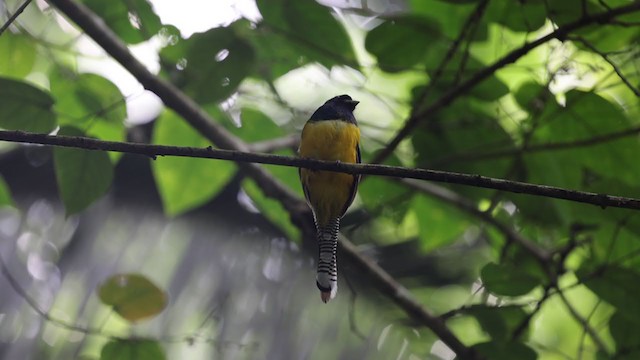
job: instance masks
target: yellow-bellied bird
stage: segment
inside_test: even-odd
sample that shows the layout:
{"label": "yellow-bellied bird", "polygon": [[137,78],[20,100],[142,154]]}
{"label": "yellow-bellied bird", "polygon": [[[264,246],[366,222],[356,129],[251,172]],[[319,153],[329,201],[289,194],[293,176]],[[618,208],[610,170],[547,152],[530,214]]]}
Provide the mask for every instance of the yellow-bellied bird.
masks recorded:
{"label": "yellow-bellied bird", "polygon": [[[319,250],[316,283],[321,293],[321,299],[325,303],[334,298],[337,291],[337,271],[336,254],[339,225],[340,220],[355,197],[360,176],[326,171],[319,171],[300,168],[299,174],[306,199],[313,212],[316,227]],[[299,150],[299,155],[304,158],[351,163],[360,163],[361,159],[359,146],[360,132],[353,111],[358,103],[347,95],[340,95],[329,100],[315,111],[303,128]]]}

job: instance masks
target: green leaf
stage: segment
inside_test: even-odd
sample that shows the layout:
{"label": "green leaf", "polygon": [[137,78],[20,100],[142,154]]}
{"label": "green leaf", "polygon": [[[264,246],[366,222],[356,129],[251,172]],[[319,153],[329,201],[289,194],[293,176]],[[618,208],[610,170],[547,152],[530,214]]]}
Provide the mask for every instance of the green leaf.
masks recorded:
{"label": "green leaf", "polygon": [[482,305],[474,305],[465,309],[464,313],[475,317],[480,324],[484,331],[488,333],[494,341],[502,341],[506,342],[521,323],[525,320],[528,315],[520,306],[503,306],[499,307]]}
{"label": "green leaf", "polygon": [[[101,76],[88,73],[78,75],[67,72],[63,69],[57,69],[50,74],[51,91],[56,100],[55,109],[60,115],[59,121],[61,125],[69,125],[83,129],[87,135],[109,141],[125,141],[126,133],[124,122],[127,116],[126,103],[122,93],[112,82]],[[115,161],[122,155],[118,153],[109,153],[111,159]]]}
{"label": "green leaf", "polygon": [[162,360],[166,359],[165,352],[157,341],[146,339],[116,339],[110,341],[101,349],[100,360]]}
{"label": "green leaf", "polygon": [[161,29],[162,25],[160,19],[154,12],[150,3],[146,0],[109,1],[95,0],[84,0],[83,2],[93,11],[99,15],[102,19],[121,39],[130,44],[135,44],[149,39]]}
{"label": "green leaf", "polygon": [[[236,167],[232,162],[216,160],[178,157],[162,157],[153,162],[152,167],[166,213],[172,216],[179,214],[203,204],[222,189],[234,174]],[[153,136],[153,144],[198,147],[202,148],[210,146],[210,142],[204,138],[181,118],[171,111],[165,111],[156,121]]]}
{"label": "green leaf", "polygon": [[40,133],[50,133],[56,126],[56,115],[52,110],[54,101],[50,94],[25,82],[4,78],[0,78],[0,127],[9,130],[19,130]]}
{"label": "green leaf", "polygon": [[[442,32],[447,38],[452,39],[456,38],[460,34],[464,27],[468,27],[467,20],[472,13],[476,11],[478,0],[449,0],[445,1],[439,0],[409,0],[407,2],[412,14],[420,16],[426,17],[438,23]],[[473,41],[483,41],[487,39],[487,26],[486,22],[480,22],[475,24]]]}
{"label": "green leaf", "polygon": [[227,127],[232,133],[242,139],[246,142],[250,143],[278,138],[286,135],[285,131],[279,126],[269,117],[263,113],[261,111],[249,108],[243,108],[241,114],[241,123],[239,127],[234,125]]}
{"label": "green leaf", "polygon": [[[283,54],[297,54],[290,58],[301,65],[311,62],[316,61],[328,67],[337,64],[346,64],[355,66],[355,57],[349,36],[340,22],[336,20],[330,12],[329,8],[321,5],[314,1],[282,0],[258,0],[257,5],[263,17],[263,23],[258,26],[262,35],[269,37],[280,37],[284,39]],[[280,43],[272,39],[268,45],[274,45]],[[272,59],[278,54],[271,54]],[[282,48],[275,48],[278,52]]]}
{"label": "green leaf", "polygon": [[12,198],[10,190],[6,182],[2,176],[0,174],[0,206],[14,206],[14,202]]}
{"label": "green leaf", "polygon": [[527,0],[525,1],[494,1],[489,4],[486,10],[486,19],[503,25],[511,30],[519,32],[532,32],[538,29],[544,25],[546,20],[547,10],[546,3],[542,0]]}
{"label": "green leaf", "polygon": [[113,308],[113,310],[125,319],[132,322],[155,316],[164,310],[167,304],[167,294],[143,275],[132,273],[114,275],[110,277],[101,284],[98,290],[98,295],[102,303]]}
{"label": "green leaf", "polygon": [[612,264],[595,272],[587,268],[580,269],[577,274],[583,284],[596,294],[600,298],[618,309],[618,313],[623,316],[629,321],[636,323],[640,323],[640,304],[637,300],[640,296],[640,289],[637,284],[640,284],[640,274],[629,269]]}
{"label": "green leaf", "polygon": [[256,63],[255,52],[250,43],[236,35],[233,27],[213,28],[203,33],[197,33],[175,45],[173,49],[169,48],[165,51],[169,53],[183,51],[186,67],[181,73],[182,79],[178,82],[185,90],[190,95],[201,104],[213,103],[223,100],[233,94],[243,79],[251,73]]}
{"label": "green leaf", "polygon": [[533,81],[522,84],[514,94],[514,98],[520,107],[532,114],[540,114],[549,101],[555,102],[553,95],[547,88]]}
{"label": "green leaf", "polygon": [[365,42],[365,48],[377,58],[379,66],[384,70],[388,72],[397,72],[406,70],[415,66],[423,61],[429,49],[432,48],[434,42],[437,42],[442,38],[437,24],[429,19],[415,16],[402,16],[389,19],[384,23],[369,32],[366,37]]}
{"label": "green leaf", "polygon": [[422,248],[428,251],[447,245],[459,239],[464,232],[470,228],[471,224],[465,214],[452,206],[425,196],[415,196],[412,201],[412,208],[417,215],[418,219],[419,236],[421,241]]}
{"label": "green leaf", "polygon": [[[113,167],[107,152],[101,151],[74,149],[74,148],[55,147],[54,152],[54,162],[58,187],[63,202],[65,206],[67,215],[75,214],[83,210],[106,193],[110,186],[113,178]],[[74,136],[85,136],[84,132],[72,127],[64,127],[59,130],[59,135]]]}
{"label": "green leaf", "polygon": [[533,360],[537,359],[537,355],[535,351],[529,347],[519,342],[514,342],[502,343],[493,341],[477,344],[471,347],[488,359],[495,360],[511,360],[515,359],[522,360]]}
{"label": "green leaf", "polygon": [[[292,224],[290,215],[283,207],[281,202],[265,196],[261,189],[253,180],[245,179],[242,184],[243,189],[253,202],[261,214],[283,231],[287,235],[289,239],[300,239],[300,231],[298,227]],[[297,180],[297,174],[292,178]]]}
{"label": "green leaf", "polygon": [[[483,111],[475,108],[469,101],[455,103],[466,110],[460,113],[458,106],[446,109],[431,117],[425,125],[417,129],[411,139],[413,147],[417,153],[416,164],[421,167],[495,177],[503,177],[511,165],[510,158],[496,158],[472,159],[475,154],[499,150],[508,150],[515,147],[514,142],[511,137],[501,126],[498,121]],[[485,198],[489,192],[483,189],[473,188],[456,188],[460,193],[475,199]]]}
{"label": "green leaf", "polygon": [[616,350],[619,352],[628,351],[632,349],[640,350],[640,339],[637,335],[640,328],[640,323],[637,321],[632,321],[624,314],[625,310],[622,309],[613,314],[609,321],[609,327],[611,335],[616,345]]}
{"label": "green leaf", "polygon": [[481,271],[481,278],[484,285],[489,291],[498,295],[507,296],[520,296],[528,293],[540,284],[540,280],[532,274],[521,270],[519,267],[507,264],[502,264],[488,263]]}
{"label": "green leaf", "polygon": [[32,71],[36,57],[36,48],[34,42],[25,36],[18,34],[14,34],[6,30],[0,37],[0,54],[4,54],[0,58],[0,76],[4,76],[16,78],[23,78]]}

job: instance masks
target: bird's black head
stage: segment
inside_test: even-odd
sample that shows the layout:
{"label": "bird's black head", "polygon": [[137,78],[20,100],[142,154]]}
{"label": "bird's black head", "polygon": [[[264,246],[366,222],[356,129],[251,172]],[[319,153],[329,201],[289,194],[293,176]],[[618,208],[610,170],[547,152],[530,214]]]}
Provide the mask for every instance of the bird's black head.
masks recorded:
{"label": "bird's black head", "polygon": [[360,102],[353,100],[349,95],[340,95],[330,99],[324,103],[321,107],[317,109],[311,117],[309,121],[334,120],[342,120],[356,124],[356,121],[353,112],[356,106]]}

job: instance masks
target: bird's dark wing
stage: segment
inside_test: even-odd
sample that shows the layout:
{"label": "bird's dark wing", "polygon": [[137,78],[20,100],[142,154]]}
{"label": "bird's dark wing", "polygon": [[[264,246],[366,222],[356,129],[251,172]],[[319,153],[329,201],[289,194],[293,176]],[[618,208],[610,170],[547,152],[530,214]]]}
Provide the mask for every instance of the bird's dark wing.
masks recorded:
{"label": "bird's dark wing", "polygon": [[[354,180],[351,187],[349,199],[345,204],[343,208],[342,212],[340,216],[343,216],[346,212],[348,208],[352,203],[355,197],[359,183],[360,179],[360,174],[356,174],[358,175],[353,175],[354,179]],[[356,144],[356,163],[361,163],[361,155],[360,151],[359,144]]]}

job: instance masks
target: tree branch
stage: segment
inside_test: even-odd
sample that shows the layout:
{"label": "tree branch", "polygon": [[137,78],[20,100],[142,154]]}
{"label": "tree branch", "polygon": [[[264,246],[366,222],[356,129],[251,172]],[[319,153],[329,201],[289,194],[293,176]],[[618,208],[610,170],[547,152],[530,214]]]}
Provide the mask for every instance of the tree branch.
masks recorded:
{"label": "tree branch", "polygon": [[33,0],[26,0],[16,11],[0,28],[0,37],[4,32],[17,18],[26,8],[32,1]]}
{"label": "tree branch", "polygon": [[569,301],[565,295],[562,291],[558,291],[557,293],[560,298],[569,312],[572,316],[583,328],[586,333],[588,333],[600,351],[606,354],[611,355],[607,347],[604,342],[598,334],[590,325],[586,319],[582,317]]}
{"label": "tree branch", "polygon": [[418,112],[412,114],[405,124],[383,150],[381,150],[373,160],[372,163],[379,163],[385,160],[393,152],[403,139],[407,137],[416,127],[422,119],[427,116],[432,117],[450,103],[493,74],[498,70],[507,65],[516,61],[535,48],[553,39],[563,39],[571,32],[595,23],[604,23],[615,17],[640,10],[640,2],[634,2],[628,5],[619,7],[603,12],[591,15],[587,14],[576,21],[562,26],[548,34],[532,42],[526,44],[506,55],[491,65],[479,71],[470,78],[446,93],[431,105]]}
{"label": "tree branch", "polygon": [[640,199],[572,190],[557,187],[520,182],[469,174],[424,169],[372,164],[356,164],[316,160],[270,154],[249,153],[241,151],[206,148],[197,148],[122,142],[104,141],[85,137],[61,136],[28,133],[20,131],[0,131],[0,140],[14,142],[18,142],[78,148],[92,150],[111,151],[145,155],[154,159],[158,156],[170,156],[204,158],[235,161],[241,163],[257,163],[286,166],[338,172],[352,174],[364,174],[433,181],[479,187],[567,200],[595,205],[602,207],[614,207],[640,210]]}
{"label": "tree branch", "polygon": [[454,154],[437,159],[431,164],[436,167],[445,163],[460,162],[465,162],[517,155],[523,153],[527,154],[547,151],[560,150],[565,150],[595,145],[617,140],[622,138],[640,133],[640,126],[634,127],[589,138],[570,141],[557,142],[553,142],[529,145],[525,148],[515,148],[499,149],[494,151]]}
{"label": "tree branch", "polygon": [[424,182],[419,182],[412,179],[401,179],[399,182],[413,189],[424,193],[453,205],[459,209],[472,215],[482,220],[504,234],[508,242],[517,243],[525,249],[539,261],[545,267],[551,259],[551,253],[547,250],[530,241],[508,226],[496,219],[488,213],[479,210],[476,205],[448,189]]}
{"label": "tree branch", "polygon": [[[128,50],[126,46],[103,21],[83,5],[70,0],[48,0],[53,4],[74,22],[109,54],[124,67],[147,89],[153,92],[161,98],[165,105],[177,112],[193,127],[219,147],[244,152],[248,150],[248,146],[216,123],[191,99],[175,87],[151,74]],[[243,167],[266,195],[278,200],[289,213],[292,219],[305,233],[310,234],[313,227],[306,203],[285,186],[276,180],[263,168],[254,164],[248,164]],[[446,326],[440,326],[440,322],[432,319],[418,303],[408,303],[390,293],[389,297],[409,315],[424,313],[421,319],[423,324],[429,328],[462,358],[474,359],[476,353],[468,347],[464,346]],[[345,255],[351,256],[358,266],[368,269],[374,281],[381,281],[389,275],[380,268],[371,268],[372,261],[359,254],[353,245],[347,241],[341,241]]]}
{"label": "tree branch", "polygon": [[582,44],[593,52],[597,54],[612,67],[613,71],[617,74],[619,78],[636,97],[640,97],[640,90],[633,86],[630,82],[624,75],[621,70],[612,60],[607,54],[599,50],[595,46],[585,39],[579,36],[572,36],[568,38],[572,41],[578,42]]}

